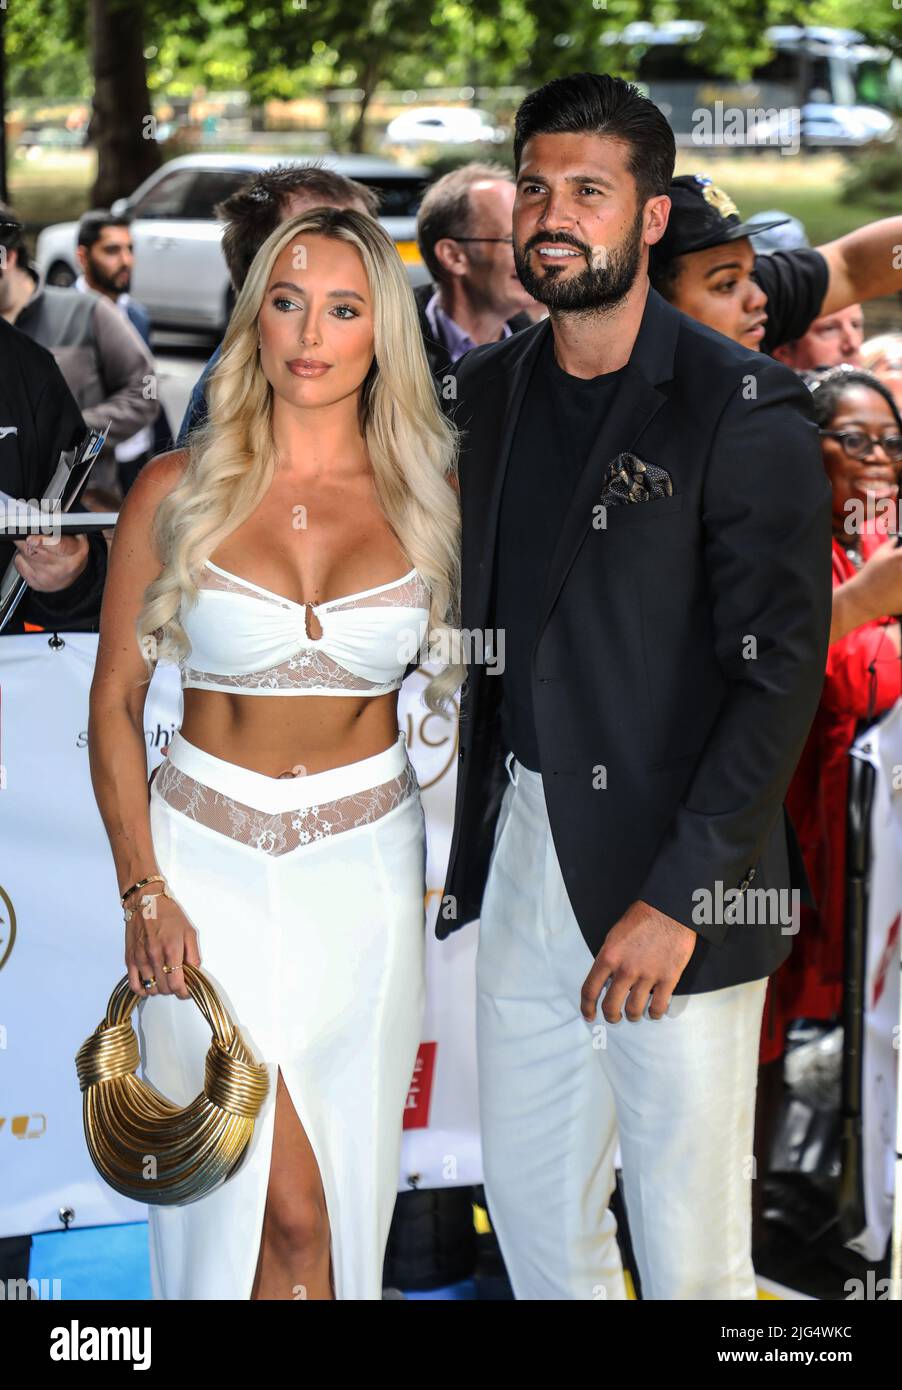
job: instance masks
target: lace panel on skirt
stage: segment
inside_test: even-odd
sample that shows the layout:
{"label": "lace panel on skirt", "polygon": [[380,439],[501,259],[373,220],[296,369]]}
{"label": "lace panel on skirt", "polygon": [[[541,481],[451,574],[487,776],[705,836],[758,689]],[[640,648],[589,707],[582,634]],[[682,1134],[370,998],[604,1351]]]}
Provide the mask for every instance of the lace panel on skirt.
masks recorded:
{"label": "lace panel on skirt", "polygon": [[260,810],[220,793],[190,776],[166,759],[152,780],[163,800],[175,809],[204,825],[267,854],[278,856],[381,818],[418,790],[418,782],[412,764],[408,763],[398,776],[376,786],[326,802],[293,810],[272,813]]}

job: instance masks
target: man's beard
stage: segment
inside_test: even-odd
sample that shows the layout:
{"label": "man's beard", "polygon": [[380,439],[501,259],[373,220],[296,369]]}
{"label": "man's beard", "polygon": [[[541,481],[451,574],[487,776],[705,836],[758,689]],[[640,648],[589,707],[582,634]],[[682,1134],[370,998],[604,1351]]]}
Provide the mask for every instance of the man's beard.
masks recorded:
{"label": "man's beard", "polygon": [[[514,256],[517,273],[526,291],[551,311],[582,312],[612,308],[624,298],[635,281],[641,257],[643,217],[641,209],[622,241],[616,247],[606,247],[605,263],[596,268],[592,267],[592,248],[569,234],[536,234],[521,248],[514,244]],[[529,256],[530,248],[545,243],[573,246],[584,254],[588,263],[581,273],[564,277],[558,274],[538,274],[533,271]]]}
{"label": "man's beard", "polygon": [[115,276],[111,276],[102,271],[94,261],[91,261],[91,275],[96,285],[102,290],[117,296],[129,291],[130,285],[130,273],[126,273],[123,278],[121,272],[117,272]]}

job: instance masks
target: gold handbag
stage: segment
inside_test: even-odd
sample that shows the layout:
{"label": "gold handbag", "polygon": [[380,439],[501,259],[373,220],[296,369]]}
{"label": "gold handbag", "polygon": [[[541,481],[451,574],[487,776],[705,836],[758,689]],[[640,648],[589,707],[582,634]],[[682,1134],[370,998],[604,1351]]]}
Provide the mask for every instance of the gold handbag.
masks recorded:
{"label": "gold handbag", "polygon": [[[139,1044],[130,1016],[141,999],[131,988],[126,975],[111,994],[104,1020],[78,1050],[75,1061],[82,1093],[85,1139],[94,1165],[109,1185],[129,1198],[152,1205],[170,1205],[198,1200],[225,1181],[237,1169],[252,1135],[254,1124],[270,1086],[266,1064],[256,1062],[206,975],[186,962],[182,967],[187,988],[209,1023],[213,1036],[206,1058],[204,1089],[187,1107],[179,1108],[135,1073],[140,1063]],[[151,1159],[155,1171],[146,1172]]]}

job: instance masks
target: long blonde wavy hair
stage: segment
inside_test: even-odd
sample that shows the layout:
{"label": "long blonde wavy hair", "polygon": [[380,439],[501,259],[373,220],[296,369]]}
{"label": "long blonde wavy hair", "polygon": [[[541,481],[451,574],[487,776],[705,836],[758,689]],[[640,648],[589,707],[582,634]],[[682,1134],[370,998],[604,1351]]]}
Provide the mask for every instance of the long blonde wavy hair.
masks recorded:
{"label": "long blonde wavy hair", "polygon": [[189,438],[188,459],[182,479],[157,508],[153,533],[164,568],[146,589],[135,632],[151,678],[156,660],[180,662],[190,653],[190,642],[180,620],[181,604],[194,605],[198,592],[195,579],[208,556],[255,511],[271,484],[277,459],[272,430],[273,390],[262,369],[257,351],[258,317],[275,262],[285,247],[297,238],[316,234],[343,240],[356,247],[366,270],[373,303],[374,359],[360,390],[359,416],[374,474],[378,501],[405,554],[427,582],[431,592],[428,634],[418,659],[440,662],[442,669],[429,680],[423,695],[431,711],[445,713],[467,670],[453,658],[459,656],[460,514],[458,492],[449,484],[456,479],[458,435],[439,407],[407,276],[393,242],[377,221],[357,211],[320,208],[294,217],[278,227],[260,247],[235,304],[218,361],[207,383],[208,419]]}

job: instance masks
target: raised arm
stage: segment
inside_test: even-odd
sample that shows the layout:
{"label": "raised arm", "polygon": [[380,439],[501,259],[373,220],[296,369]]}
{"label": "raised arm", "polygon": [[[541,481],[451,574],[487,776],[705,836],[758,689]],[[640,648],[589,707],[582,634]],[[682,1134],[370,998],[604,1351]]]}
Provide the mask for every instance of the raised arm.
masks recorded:
{"label": "raised arm", "polygon": [[817,248],[827,261],[829,273],[828,288],[817,317],[826,316],[850,305],[902,291],[902,215],[874,221]]}

